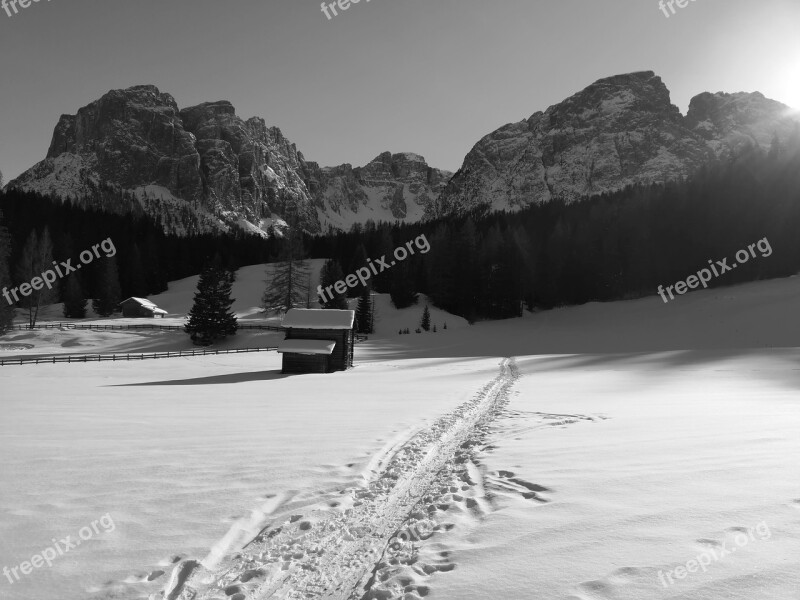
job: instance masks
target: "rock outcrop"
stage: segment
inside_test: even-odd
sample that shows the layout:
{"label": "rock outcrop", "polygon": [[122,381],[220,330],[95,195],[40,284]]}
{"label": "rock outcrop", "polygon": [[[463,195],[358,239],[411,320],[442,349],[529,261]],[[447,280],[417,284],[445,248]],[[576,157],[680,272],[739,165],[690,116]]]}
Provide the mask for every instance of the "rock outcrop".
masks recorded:
{"label": "rock outcrop", "polygon": [[499,210],[513,210],[558,198],[567,201],[628,186],[684,178],[709,161],[728,158],[747,143],[768,146],[775,135],[785,136],[796,127],[797,120],[788,116],[788,107],[765,98],[760,94],[702,94],[693,99],[686,117],[670,102],[669,90],[651,70],[602,79],[564,101],[532,116],[526,120],[503,127],[480,140],[427,214],[432,217],[483,207]]}
{"label": "rock outcrop", "polygon": [[208,102],[180,110],[172,96],[147,85],[112,91],[72,115],[60,117],[46,158],[10,183],[9,187],[68,198],[117,211],[143,212],[156,216],[168,231],[181,234],[239,228],[265,235],[277,221],[290,220],[312,233],[333,229],[348,229],[355,223],[390,221],[412,222],[480,208],[514,210],[555,199],[568,201],[632,185],[680,179],[713,160],[727,160],[747,146],[769,147],[775,139],[798,134],[798,118],[785,106],[756,93],[703,93],[693,98],[686,117],[672,104],[665,84],[651,71],[603,78],[575,95],[523,121],[500,128],[476,143],[456,175],[429,166],[419,154],[384,152],[364,167],[323,167],[305,160],[294,144],[260,118],[241,119],[229,101]]}
{"label": "rock outcrop", "polygon": [[61,116],[45,159],[10,183],[10,187],[68,198],[87,204],[110,205],[108,189],[114,190],[114,210],[120,212],[120,197],[130,198],[130,212],[143,211],[160,219],[168,231],[181,234],[228,230],[234,226],[253,232],[266,232],[277,220],[289,219],[312,233],[324,228],[344,228],[370,220],[419,220],[451,175],[429,167],[418,154],[382,154],[363,169],[344,165],[325,169],[307,161],[277,127],[268,127],[262,118],[241,119],[229,101],[205,103],[179,110],[173,98],[152,86],[138,86],[110,92],[73,115]]}

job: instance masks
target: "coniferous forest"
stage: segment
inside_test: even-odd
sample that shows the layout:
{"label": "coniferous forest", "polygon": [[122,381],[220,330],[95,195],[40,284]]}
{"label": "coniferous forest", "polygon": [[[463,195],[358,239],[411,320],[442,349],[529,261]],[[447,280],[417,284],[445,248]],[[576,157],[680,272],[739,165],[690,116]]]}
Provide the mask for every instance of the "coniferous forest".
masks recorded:
{"label": "coniferous forest", "polygon": [[[712,287],[759,279],[790,276],[800,272],[800,140],[796,139],[767,151],[748,147],[733,161],[703,168],[687,181],[634,187],[568,204],[557,200],[513,213],[476,213],[410,225],[379,223],[354,226],[351,231],[324,236],[304,236],[302,253],[308,258],[329,258],[336,262],[344,275],[355,272],[369,258],[390,257],[394,249],[424,234],[432,248],[425,255],[418,253],[372,279],[372,291],[391,294],[396,306],[415,304],[418,293],[426,294],[436,306],[472,320],[518,317],[524,309],[535,310],[594,301],[607,301],[655,295],[659,285],[669,286],[707,266],[709,260],[732,259],[736,252],[767,237],[773,252],[709,282]],[[61,295],[82,293],[87,299],[99,296],[109,274],[102,261],[116,260],[121,296],[145,296],[165,291],[167,281],[195,275],[216,255],[227,269],[279,259],[284,241],[237,234],[180,237],[164,234],[161,226],[145,215],[125,216],[13,191],[0,196],[0,207],[11,244],[8,272],[15,286],[14,267],[30,234],[49,228],[53,260],[65,260],[110,237],[118,251],[114,259],[100,259],[81,272],[79,291],[62,286]],[[353,289],[350,296],[357,297],[365,290]]]}

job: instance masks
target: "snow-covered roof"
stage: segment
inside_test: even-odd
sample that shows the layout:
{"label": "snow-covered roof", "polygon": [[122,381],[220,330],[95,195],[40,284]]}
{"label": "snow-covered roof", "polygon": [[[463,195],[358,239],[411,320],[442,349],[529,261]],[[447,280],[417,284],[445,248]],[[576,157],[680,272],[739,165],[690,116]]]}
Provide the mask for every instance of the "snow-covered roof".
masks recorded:
{"label": "snow-covered roof", "polygon": [[167,315],[168,313],[166,310],[160,309],[157,305],[150,301],[146,299],[135,297],[131,297],[127,299],[122,301],[120,305],[124,304],[130,301],[137,303],[146,309],[151,311],[155,314]]}
{"label": "snow-covered roof", "polygon": [[302,354],[331,355],[336,344],[336,341],[322,340],[289,339],[280,343],[277,351],[280,353],[297,353]]}
{"label": "snow-covered roof", "polygon": [[302,309],[290,309],[284,317],[282,324],[283,328],[316,329],[352,329],[354,323],[355,311],[351,310]]}
{"label": "snow-covered roof", "polygon": [[135,297],[131,297],[122,301],[120,304],[130,301],[134,301],[144,307],[152,309],[157,309],[157,305],[150,301],[146,299]]}

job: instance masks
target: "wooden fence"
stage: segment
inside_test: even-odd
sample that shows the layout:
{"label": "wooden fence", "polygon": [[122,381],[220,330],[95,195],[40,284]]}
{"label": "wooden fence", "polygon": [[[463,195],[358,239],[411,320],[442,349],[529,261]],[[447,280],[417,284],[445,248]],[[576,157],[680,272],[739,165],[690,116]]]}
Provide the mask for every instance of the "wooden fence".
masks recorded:
{"label": "wooden fence", "polygon": [[42,357],[24,357],[0,360],[0,366],[13,365],[37,364],[75,363],[118,361],[143,360],[198,356],[276,351],[278,347],[268,347],[266,348],[252,348],[221,350],[195,350],[149,353],[107,354],[61,355]]}
{"label": "wooden fence", "polygon": [[[28,325],[18,325],[12,328],[18,330],[45,329],[64,329],[87,330],[99,331],[108,330],[151,330],[174,331],[184,331],[184,326],[176,325],[155,325],[145,324],[123,325],[84,324],[68,323],[47,323],[49,324],[36,325],[32,328]],[[282,327],[276,325],[256,324],[239,324],[237,329],[244,330],[264,330],[281,331]]]}

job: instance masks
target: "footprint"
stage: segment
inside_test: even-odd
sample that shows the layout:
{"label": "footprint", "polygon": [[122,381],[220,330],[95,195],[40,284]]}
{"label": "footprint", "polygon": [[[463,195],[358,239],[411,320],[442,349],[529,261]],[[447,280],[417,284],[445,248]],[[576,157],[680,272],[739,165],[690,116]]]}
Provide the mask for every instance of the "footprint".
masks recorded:
{"label": "footprint", "polygon": [[640,575],[641,569],[634,567],[622,567],[612,572],[608,577],[609,581],[615,584],[625,584],[629,583],[638,576]]}
{"label": "footprint", "polygon": [[744,527],[739,526],[735,526],[727,529],[726,531],[738,533],[748,533],[748,529]]}
{"label": "footprint", "polygon": [[601,580],[594,580],[581,583],[579,587],[583,588],[592,595],[607,598],[613,597],[614,593],[614,588],[608,582]]}
{"label": "footprint", "polygon": [[147,577],[147,581],[150,582],[164,575],[165,572],[162,570],[154,570],[154,571],[150,573]]}
{"label": "footprint", "polygon": [[239,581],[242,583],[247,583],[254,579],[260,578],[266,575],[265,571],[261,569],[253,569],[255,570],[250,570],[246,572],[240,577]]}
{"label": "footprint", "polygon": [[707,547],[719,548],[722,544],[719,542],[711,539],[705,538],[702,538],[695,541],[702,546]]}

